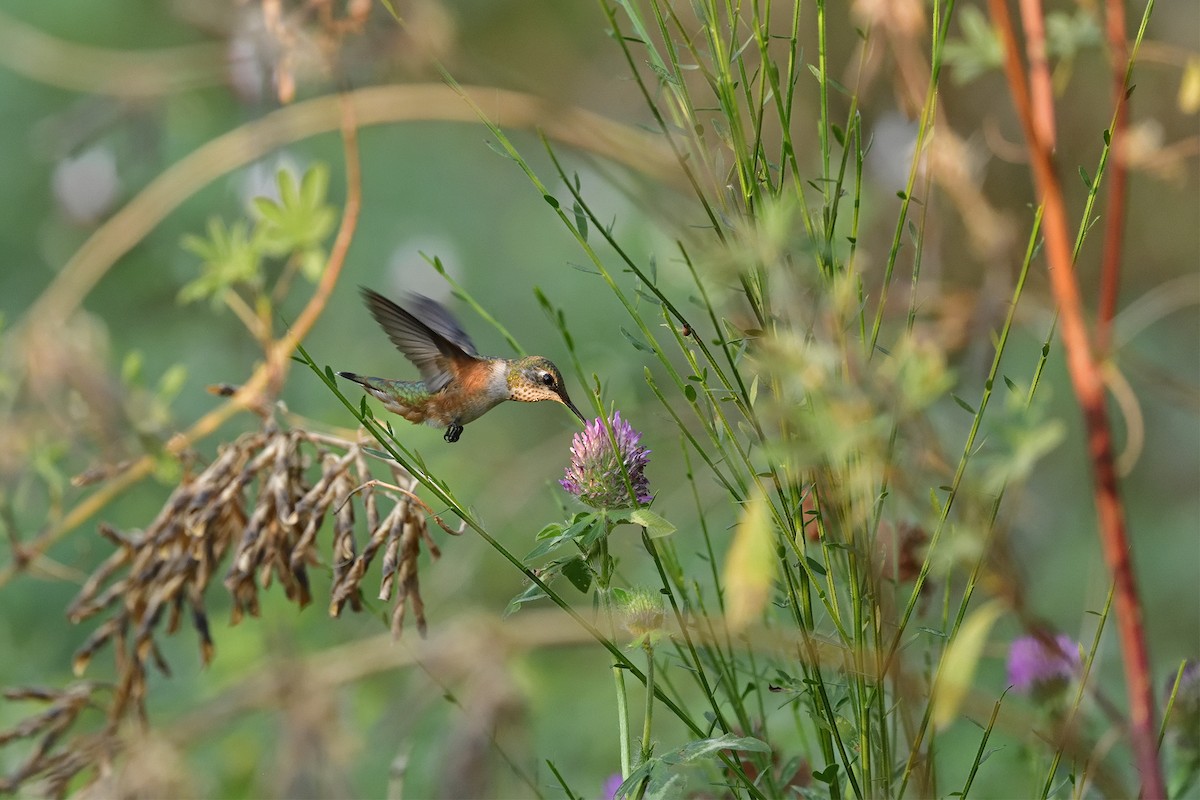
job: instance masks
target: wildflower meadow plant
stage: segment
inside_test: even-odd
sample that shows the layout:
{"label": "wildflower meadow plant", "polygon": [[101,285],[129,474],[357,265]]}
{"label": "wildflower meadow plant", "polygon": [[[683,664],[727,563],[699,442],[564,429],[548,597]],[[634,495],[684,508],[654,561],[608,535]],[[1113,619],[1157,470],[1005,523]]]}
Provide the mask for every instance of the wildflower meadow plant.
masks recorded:
{"label": "wildflower meadow plant", "polygon": [[586,425],[584,431],[575,434],[571,447],[571,460],[560,483],[563,488],[593,508],[622,509],[648,504],[652,499],[645,471],[650,451],[639,444],[641,435],[616,411],[607,423],[599,417]]}
{"label": "wildflower meadow plant", "polygon": [[1016,691],[1030,693],[1045,697],[1058,693],[1072,680],[1078,677],[1081,664],[1078,644],[1065,634],[1060,634],[1050,641],[1031,635],[1018,637],[1011,644],[1007,660],[1007,674],[1009,682]]}

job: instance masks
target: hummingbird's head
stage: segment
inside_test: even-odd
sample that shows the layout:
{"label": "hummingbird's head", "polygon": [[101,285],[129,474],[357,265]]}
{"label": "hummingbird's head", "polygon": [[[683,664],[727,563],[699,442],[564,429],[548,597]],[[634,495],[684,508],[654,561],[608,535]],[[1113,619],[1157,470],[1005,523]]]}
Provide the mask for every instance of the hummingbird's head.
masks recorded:
{"label": "hummingbird's head", "polygon": [[552,361],[540,356],[530,356],[512,362],[507,381],[511,400],[530,402],[550,400],[564,404],[582,421],[586,423],[586,419],[569,398],[561,373]]}

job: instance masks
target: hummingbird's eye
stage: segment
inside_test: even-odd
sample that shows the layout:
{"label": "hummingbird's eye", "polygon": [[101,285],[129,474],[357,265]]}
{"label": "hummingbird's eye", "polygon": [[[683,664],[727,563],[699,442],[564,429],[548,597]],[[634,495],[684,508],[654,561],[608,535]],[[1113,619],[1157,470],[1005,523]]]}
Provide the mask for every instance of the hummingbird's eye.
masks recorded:
{"label": "hummingbird's eye", "polygon": [[541,381],[544,385],[549,386],[553,386],[555,383],[555,377],[550,373],[546,372],[541,374]]}

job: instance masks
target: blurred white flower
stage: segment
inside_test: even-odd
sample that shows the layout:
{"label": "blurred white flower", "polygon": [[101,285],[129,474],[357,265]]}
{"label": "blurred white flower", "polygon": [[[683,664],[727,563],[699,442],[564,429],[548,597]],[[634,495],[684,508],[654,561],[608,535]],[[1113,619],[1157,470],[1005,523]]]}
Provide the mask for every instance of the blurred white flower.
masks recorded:
{"label": "blurred white flower", "polygon": [[73,222],[82,225],[91,225],[96,223],[112,209],[117,199],[120,187],[115,156],[107,146],[97,145],[75,157],[66,156],[57,163],[52,176],[52,189],[54,197],[63,214]]}
{"label": "blurred white flower", "polygon": [[[907,182],[916,145],[918,129],[917,123],[898,112],[890,112],[882,115],[870,132],[871,145],[866,155],[866,169],[876,183],[885,191],[903,190]],[[923,157],[916,183],[921,183],[925,162]]]}

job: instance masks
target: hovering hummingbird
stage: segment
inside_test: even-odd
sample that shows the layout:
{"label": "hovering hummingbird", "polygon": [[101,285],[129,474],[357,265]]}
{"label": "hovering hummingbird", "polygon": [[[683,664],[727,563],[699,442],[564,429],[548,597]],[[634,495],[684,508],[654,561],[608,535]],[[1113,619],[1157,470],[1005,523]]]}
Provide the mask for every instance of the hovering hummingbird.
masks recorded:
{"label": "hovering hummingbird", "polygon": [[406,295],[411,312],[368,288],[360,287],[363,298],[372,315],[401,353],[419,369],[423,380],[403,381],[363,376],[350,372],[337,372],[340,376],[362,385],[368,393],[382,401],[387,409],[414,423],[446,428],[445,441],[452,443],[458,441],[466,424],[475,420],[504,400],[529,402],[552,400],[563,404],[585,423],[585,419],[569,398],[560,372],[550,360],[540,356],[511,359],[480,356],[470,339],[450,313],[434,300],[414,293]]}

